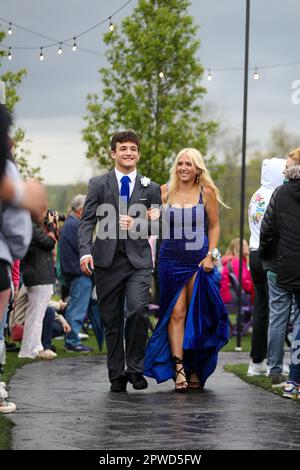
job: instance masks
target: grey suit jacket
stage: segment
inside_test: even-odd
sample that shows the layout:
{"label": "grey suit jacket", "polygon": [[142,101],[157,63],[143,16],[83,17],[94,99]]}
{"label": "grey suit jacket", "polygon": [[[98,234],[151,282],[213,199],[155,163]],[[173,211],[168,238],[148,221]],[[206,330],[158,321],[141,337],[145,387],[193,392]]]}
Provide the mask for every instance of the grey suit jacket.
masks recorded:
{"label": "grey suit jacket", "polygon": [[[118,238],[124,238],[127,256],[133,267],[139,269],[152,267],[152,259],[148,236],[152,234],[159,234],[159,222],[150,224],[146,218],[146,211],[152,205],[161,205],[161,193],[159,185],[152,182],[145,188],[141,182],[142,175],[137,173],[135,185],[128,206],[128,212],[135,220],[135,226],[132,232],[119,231],[119,215],[124,209],[119,203],[119,189],[115,171],[111,170],[107,174],[90,179],[88,191],[79,228],[79,248],[81,257],[88,254],[92,254],[94,261],[95,267],[108,268],[112,265]],[[98,222],[94,244],[92,244],[95,227]]]}

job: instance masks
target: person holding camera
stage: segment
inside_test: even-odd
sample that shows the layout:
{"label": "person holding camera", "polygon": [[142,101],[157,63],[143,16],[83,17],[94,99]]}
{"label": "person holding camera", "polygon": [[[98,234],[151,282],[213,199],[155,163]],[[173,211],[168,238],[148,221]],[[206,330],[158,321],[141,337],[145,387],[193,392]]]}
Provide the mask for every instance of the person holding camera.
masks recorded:
{"label": "person holding camera", "polygon": [[19,354],[19,358],[32,358],[39,357],[45,359],[54,359],[57,355],[49,349],[44,350],[41,340],[44,315],[53,291],[53,285],[55,282],[55,271],[52,252],[58,239],[58,230],[57,221],[58,217],[56,212],[45,209],[39,222],[33,224],[33,234],[30,246],[22,265],[23,280],[28,292],[28,303],[26,312],[23,336],[21,347]]}

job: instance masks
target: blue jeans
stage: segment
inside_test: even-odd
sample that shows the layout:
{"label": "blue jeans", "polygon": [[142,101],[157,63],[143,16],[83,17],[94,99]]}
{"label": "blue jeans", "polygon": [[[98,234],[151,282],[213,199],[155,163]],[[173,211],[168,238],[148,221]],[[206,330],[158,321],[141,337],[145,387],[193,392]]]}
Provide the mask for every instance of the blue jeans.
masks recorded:
{"label": "blue jeans", "polygon": [[[284,344],[287,327],[291,312],[293,297],[293,292],[277,286],[276,274],[268,270],[267,275],[269,290],[269,318],[268,341],[267,361],[270,369],[270,375],[275,374],[282,373],[284,352]],[[293,338],[300,324],[300,320],[299,309],[296,308],[294,315],[294,331]]]}
{"label": "blue jeans", "polygon": [[[290,369],[289,380],[292,380],[300,384],[300,327],[299,323],[294,326],[293,335],[291,354],[291,365]],[[300,291],[293,291],[298,305],[298,309],[300,310]]]}
{"label": "blue jeans", "polygon": [[4,315],[4,316],[0,322],[0,341],[3,340],[4,340],[4,330],[6,325],[7,319],[7,311]]}
{"label": "blue jeans", "polygon": [[42,343],[44,350],[51,349],[52,338],[54,338],[57,336],[63,336],[65,335],[63,327],[61,323],[57,320],[55,320],[55,309],[51,307],[47,307],[45,315],[43,322],[42,339]]}
{"label": "blue jeans", "polygon": [[52,307],[47,307],[43,321],[42,338],[42,343],[44,350],[49,349],[51,348],[52,330],[52,325],[54,320],[55,314],[55,309]]}
{"label": "blue jeans", "polygon": [[6,357],[5,351],[4,332],[4,331],[6,324],[7,317],[7,313],[6,313],[0,322],[0,367],[3,363],[4,365],[6,361],[5,355]]}
{"label": "blue jeans", "polygon": [[103,351],[102,350],[104,339],[104,327],[100,313],[98,304],[97,300],[91,298],[88,310],[88,316],[91,322],[93,330],[95,334],[97,342],[99,349],[99,351]]}
{"label": "blue jeans", "polygon": [[67,321],[71,327],[71,332],[65,336],[65,345],[68,346],[75,347],[80,344],[80,340],[78,335],[82,327],[83,321],[87,312],[90,300],[92,288],[92,279],[87,276],[83,275],[75,278],[70,282],[70,300],[67,308],[65,317]]}

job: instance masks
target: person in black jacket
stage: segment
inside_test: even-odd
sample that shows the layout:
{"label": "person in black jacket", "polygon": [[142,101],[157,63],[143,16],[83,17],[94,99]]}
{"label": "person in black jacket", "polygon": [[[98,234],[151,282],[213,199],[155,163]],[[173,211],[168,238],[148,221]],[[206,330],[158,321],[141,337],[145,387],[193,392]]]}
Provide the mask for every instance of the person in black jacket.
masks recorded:
{"label": "person in black jacket", "polygon": [[57,355],[50,350],[44,350],[41,342],[42,332],[43,320],[47,306],[52,294],[55,281],[55,272],[52,251],[54,248],[58,237],[55,213],[48,212],[45,210],[39,224],[34,224],[32,240],[28,251],[23,263],[23,280],[25,285],[28,289],[28,304],[26,313],[22,343],[19,357],[24,358],[34,358],[37,356],[44,359],[53,359]]}
{"label": "person in black jacket", "polygon": [[73,198],[71,205],[71,213],[67,218],[61,231],[61,235],[59,245],[61,271],[65,280],[68,284],[70,295],[70,300],[67,307],[65,316],[67,321],[71,327],[71,331],[65,337],[65,350],[69,352],[88,353],[92,351],[92,348],[81,344],[79,334],[82,327],[85,316],[88,310],[92,291],[92,280],[90,276],[82,273],[80,266],[80,259],[78,239],[78,233],[80,220],[86,196],[79,194]]}
{"label": "person in black jacket", "polygon": [[[279,296],[277,291],[285,291],[291,299],[291,293],[294,294],[299,310],[300,306],[300,223],[300,165],[295,165],[286,169],[286,177],[289,181],[275,190],[272,196],[261,226],[259,252],[268,270],[267,274],[270,291],[270,315],[268,357],[268,362],[270,366],[270,373],[273,387],[285,385],[285,378],[273,367],[272,358],[276,356],[272,350],[280,348],[279,354],[283,357],[282,337],[285,333],[288,317],[284,314],[286,302],[278,300]],[[294,370],[293,361],[290,371],[290,380],[300,384],[300,370]],[[300,329],[299,325],[294,325],[294,341]],[[286,385],[289,387],[289,380]]]}

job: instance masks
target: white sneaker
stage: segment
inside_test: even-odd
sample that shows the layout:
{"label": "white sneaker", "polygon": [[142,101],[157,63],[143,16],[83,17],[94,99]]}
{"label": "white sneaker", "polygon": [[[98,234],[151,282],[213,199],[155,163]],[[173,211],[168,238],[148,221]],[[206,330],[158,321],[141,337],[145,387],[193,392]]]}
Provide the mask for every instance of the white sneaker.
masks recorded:
{"label": "white sneaker", "polygon": [[50,360],[55,359],[57,356],[58,355],[51,350],[49,349],[45,349],[47,350],[43,350],[38,353],[37,357],[41,359]]}
{"label": "white sneaker", "polygon": [[1,389],[7,392],[9,391],[11,387],[4,382],[0,382],[0,391]]}
{"label": "white sneaker", "polygon": [[5,400],[0,401],[0,413],[5,414],[7,414],[12,413],[16,411],[16,405],[12,402],[8,402]]}
{"label": "white sneaker", "polygon": [[267,376],[269,375],[269,371],[266,360],[265,358],[261,363],[254,363],[251,361],[248,368],[247,375],[248,376],[258,376],[262,375]]}
{"label": "white sneaker", "polygon": [[288,363],[284,363],[286,364],[283,364],[283,368],[282,373],[284,375],[289,376],[290,369],[290,365]]}
{"label": "white sneaker", "polygon": [[0,390],[0,413],[5,414],[12,413],[16,411],[16,406],[15,404],[11,402],[7,402],[6,400],[8,396],[7,392],[3,388],[1,389]]}
{"label": "white sneaker", "polygon": [[89,335],[85,333],[79,333],[78,335],[80,340],[85,340],[89,339]]}

